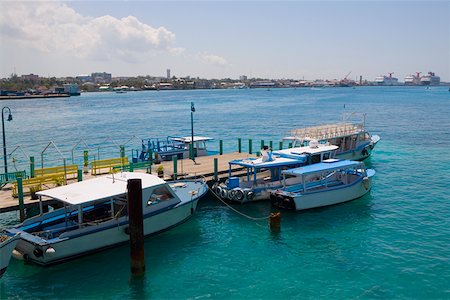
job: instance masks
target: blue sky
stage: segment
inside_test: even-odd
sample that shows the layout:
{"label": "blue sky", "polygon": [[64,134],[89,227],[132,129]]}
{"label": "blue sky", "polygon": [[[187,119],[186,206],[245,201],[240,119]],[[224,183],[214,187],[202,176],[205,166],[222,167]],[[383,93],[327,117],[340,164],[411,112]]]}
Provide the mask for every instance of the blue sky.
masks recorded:
{"label": "blue sky", "polygon": [[35,73],[44,76],[60,76],[86,74],[97,71],[105,71],[117,76],[152,75],[163,76],[167,68],[171,69],[172,75],[208,78],[237,78],[241,75],[266,78],[323,79],[343,78],[349,71],[353,80],[361,75],[366,79],[373,80],[375,76],[391,72],[402,81],[405,76],[412,73],[433,71],[445,81],[450,81],[450,1],[444,1],[207,1],[94,1],[44,2],[1,1],[0,6],[0,76],[4,78],[16,70],[17,74]]}

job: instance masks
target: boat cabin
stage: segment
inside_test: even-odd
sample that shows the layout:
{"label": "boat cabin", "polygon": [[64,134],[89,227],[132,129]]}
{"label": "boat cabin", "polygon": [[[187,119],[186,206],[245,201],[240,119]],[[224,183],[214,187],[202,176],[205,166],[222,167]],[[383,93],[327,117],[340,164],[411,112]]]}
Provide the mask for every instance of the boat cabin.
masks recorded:
{"label": "boat cabin", "polygon": [[[16,229],[47,239],[62,238],[90,230],[95,229],[96,225],[119,224],[127,221],[128,210],[127,187],[127,180],[133,178],[141,179],[142,187],[143,214],[152,214],[160,210],[164,210],[179,204],[181,200],[167,183],[156,176],[142,173],[125,173],[113,174],[76,183],[38,192],[40,200],[40,215],[27,220]],[[49,198],[59,203],[63,207],[44,214],[42,200]]]}

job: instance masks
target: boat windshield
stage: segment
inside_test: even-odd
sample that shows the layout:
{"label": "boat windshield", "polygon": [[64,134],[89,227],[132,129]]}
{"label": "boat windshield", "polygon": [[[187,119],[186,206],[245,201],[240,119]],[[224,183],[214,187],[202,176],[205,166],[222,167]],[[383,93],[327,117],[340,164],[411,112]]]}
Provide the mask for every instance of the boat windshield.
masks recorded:
{"label": "boat windshield", "polygon": [[163,201],[167,201],[175,198],[175,197],[172,193],[167,187],[168,186],[162,186],[155,188],[148,201],[147,202],[147,206],[150,205],[162,202]]}

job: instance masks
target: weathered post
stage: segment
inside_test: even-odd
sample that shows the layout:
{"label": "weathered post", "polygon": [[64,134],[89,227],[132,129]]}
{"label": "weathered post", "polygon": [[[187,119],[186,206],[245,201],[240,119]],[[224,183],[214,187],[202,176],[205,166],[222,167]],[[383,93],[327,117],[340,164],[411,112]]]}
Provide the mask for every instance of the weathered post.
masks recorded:
{"label": "weathered post", "polygon": [[281,213],[279,212],[275,213],[271,213],[269,219],[269,226],[271,231],[275,232],[279,232],[281,227],[280,222],[281,224]]}
{"label": "weathered post", "polygon": [[17,178],[18,194],[19,207],[20,215],[20,222],[23,222],[25,219],[24,203],[23,186],[22,178],[20,177]]}
{"label": "weathered post", "polygon": [[283,143],[281,140],[279,143],[279,150],[282,150],[283,148]]}
{"label": "weathered post", "polygon": [[264,147],[264,140],[261,140],[261,145],[260,149],[263,149]]}
{"label": "weathered post", "polygon": [[238,153],[241,153],[241,138],[238,138]]}
{"label": "weathered post", "polygon": [[219,155],[223,155],[223,140],[219,140]]}
{"label": "weathered post", "polygon": [[83,173],[87,174],[88,172],[88,167],[89,163],[88,158],[88,151],[85,150],[83,154]]}
{"label": "weathered post", "polygon": [[249,139],[249,154],[252,154],[252,139]]}
{"label": "weathered post", "polygon": [[172,155],[173,165],[173,179],[176,180],[177,180],[177,157],[175,154],[173,157]]}
{"label": "weathered post", "polygon": [[83,174],[82,176],[83,172],[80,168],[77,172],[77,181],[79,182],[83,181],[82,180]]}
{"label": "weathered post", "polygon": [[214,181],[216,181],[217,183],[218,179],[218,158],[214,158]]}
{"label": "weathered post", "polygon": [[129,223],[130,245],[131,272],[132,276],[139,277],[143,276],[145,272],[144,238],[143,218],[142,195],[142,184],[141,179],[134,178],[127,181],[127,187],[128,191],[127,195],[128,207]]}
{"label": "weathered post", "polygon": [[30,177],[33,178],[35,177],[35,160],[34,156],[31,156],[30,159]]}

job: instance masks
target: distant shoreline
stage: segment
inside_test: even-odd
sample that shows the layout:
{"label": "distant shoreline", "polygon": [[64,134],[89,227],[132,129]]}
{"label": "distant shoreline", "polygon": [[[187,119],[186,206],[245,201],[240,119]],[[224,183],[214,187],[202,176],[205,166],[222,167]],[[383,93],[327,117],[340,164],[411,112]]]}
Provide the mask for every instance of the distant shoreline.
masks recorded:
{"label": "distant shoreline", "polygon": [[0,100],[11,100],[30,99],[50,98],[66,98],[71,96],[68,94],[46,94],[44,95],[22,95],[18,96],[16,95],[4,96],[0,96]]}

